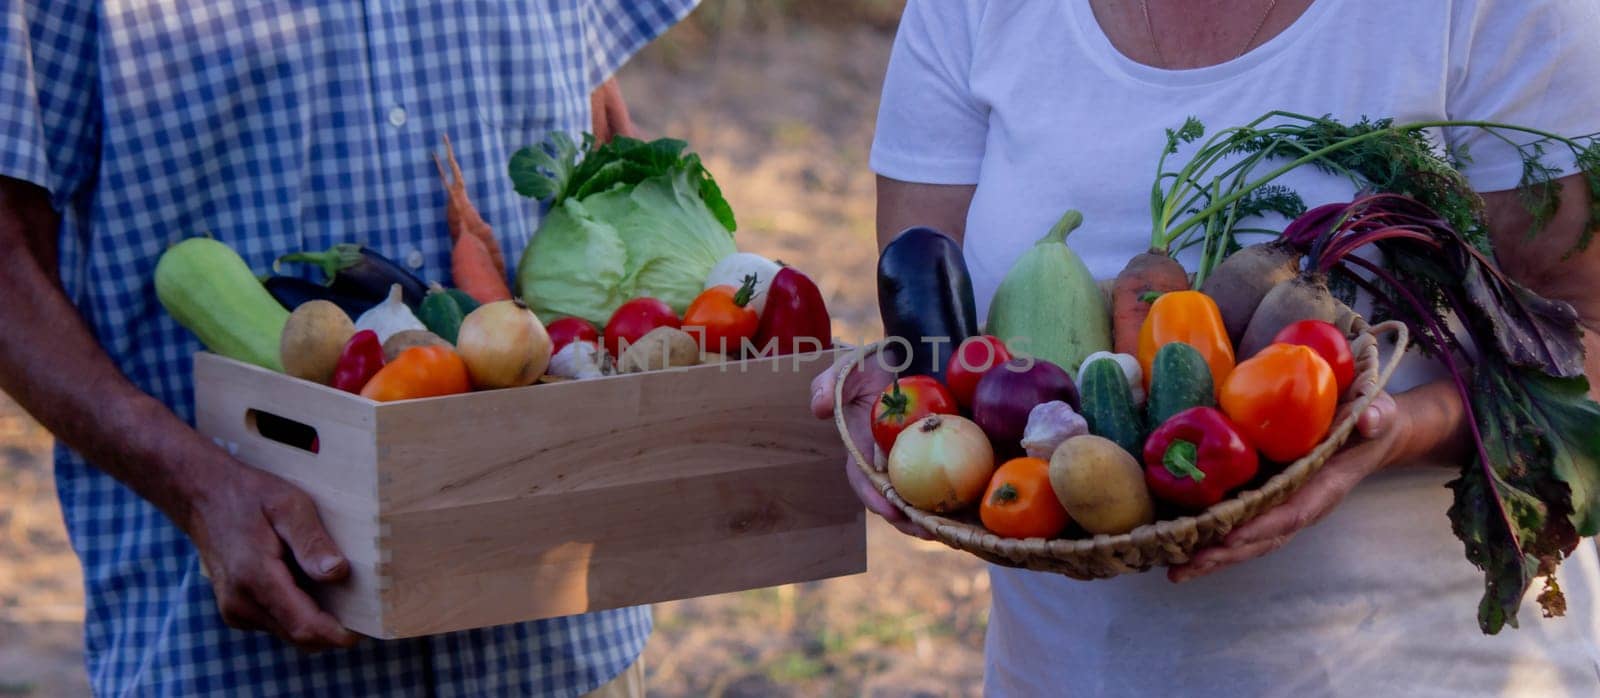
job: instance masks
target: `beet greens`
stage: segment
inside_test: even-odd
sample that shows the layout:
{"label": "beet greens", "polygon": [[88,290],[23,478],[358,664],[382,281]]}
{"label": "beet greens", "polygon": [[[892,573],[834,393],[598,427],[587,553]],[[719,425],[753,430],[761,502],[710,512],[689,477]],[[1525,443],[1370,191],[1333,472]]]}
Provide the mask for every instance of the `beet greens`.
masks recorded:
{"label": "beet greens", "polygon": [[[1284,239],[1305,253],[1313,271],[1342,274],[1368,291],[1389,314],[1409,324],[1418,347],[1442,360],[1463,400],[1476,452],[1474,458],[1450,484],[1455,498],[1448,516],[1469,560],[1484,571],[1486,591],[1479,608],[1480,628],[1491,635],[1508,623],[1516,628],[1519,603],[1535,581],[1543,577],[1545,588],[1538,598],[1547,616],[1561,614],[1566,606],[1553,574],[1560,561],[1574,549],[1580,537],[1600,533],[1600,406],[1589,400],[1578,316],[1568,304],[1540,297],[1502,274],[1492,259],[1441,215],[1412,197],[1378,194],[1311,210],[1286,229]],[[1385,256],[1383,266],[1353,253],[1371,245]]]}

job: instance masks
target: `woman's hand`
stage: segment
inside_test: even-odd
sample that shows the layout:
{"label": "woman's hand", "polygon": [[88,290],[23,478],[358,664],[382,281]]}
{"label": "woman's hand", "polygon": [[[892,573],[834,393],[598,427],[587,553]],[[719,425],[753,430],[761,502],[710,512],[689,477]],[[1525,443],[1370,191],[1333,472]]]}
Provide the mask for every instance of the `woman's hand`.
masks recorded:
{"label": "woman's hand", "polygon": [[1357,425],[1358,440],[1330,458],[1306,483],[1283,503],[1232,531],[1220,544],[1197,552],[1191,562],[1168,569],[1169,581],[1183,582],[1266,554],[1283,546],[1297,533],[1320,520],[1336,507],[1351,490],[1367,476],[1400,460],[1414,428],[1411,417],[1397,408],[1395,400],[1387,393],[1381,393],[1359,418]]}
{"label": "woman's hand", "polygon": [[[891,383],[891,374],[875,361],[865,361],[847,377],[844,396],[845,419],[857,450],[864,455],[874,453],[875,444],[870,429],[871,411],[882,390]],[[856,495],[870,511],[880,516],[906,534],[930,540],[932,536],[923,528],[912,522],[880,493],[856,464],[847,455],[844,465],[850,483]],[[836,363],[813,379],[811,390],[811,410],[818,419],[832,419],[834,415],[834,387],[840,364]]]}

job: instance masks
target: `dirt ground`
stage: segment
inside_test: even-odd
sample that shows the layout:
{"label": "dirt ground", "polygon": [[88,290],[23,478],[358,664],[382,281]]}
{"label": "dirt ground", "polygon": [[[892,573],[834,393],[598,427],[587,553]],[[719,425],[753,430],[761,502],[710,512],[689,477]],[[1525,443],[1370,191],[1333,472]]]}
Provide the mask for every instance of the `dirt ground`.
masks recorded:
{"label": "dirt ground", "polygon": [[[769,2],[712,2],[623,70],[622,87],[645,134],[687,138],[718,178],[740,219],[739,246],[793,263],[816,278],[835,317],[835,334],[851,340],[879,335],[873,280],[872,176],[866,168],[878,90],[892,35],[894,1],[862,2],[859,16],[792,19],[798,7]],[[978,694],[989,578],[978,561],[898,534],[869,517],[869,573],[847,578],[657,605],[655,634],[646,652],[650,693],[657,696],[933,696]],[[50,436],[0,396],[0,696],[74,696],[88,693],[81,663],[82,591],[49,477]]]}

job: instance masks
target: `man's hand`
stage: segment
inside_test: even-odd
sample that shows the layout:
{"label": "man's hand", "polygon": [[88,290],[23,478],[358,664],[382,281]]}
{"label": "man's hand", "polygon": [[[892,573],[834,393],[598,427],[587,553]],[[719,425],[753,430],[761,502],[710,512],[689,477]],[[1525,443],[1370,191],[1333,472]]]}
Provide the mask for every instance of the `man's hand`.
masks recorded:
{"label": "man's hand", "polygon": [[207,484],[189,503],[188,530],[209,573],[223,620],[230,626],[246,630],[264,630],[291,644],[310,651],[353,645],[359,638],[322,609],[295,581],[291,562],[314,583],[338,583],[349,575],[349,565],[328,536],[309,497],[289,483],[239,462],[224,464],[227,474]]}
{"label": "man's hand", "polygon": [[348,575],[348,565],[334,548],[308,497],[287,483],[233,459],[127,380],[104,352],[58,284],[55,267],[58,218],[42,188],[0,176],[0,294],[0,298],[27,298],[27,303],[0,303],[0,387],[64,444],[156,506],[193,539],[210,573],[224,619],[238,627],[259,627],[309,649],[350,645],[356,638],[318,608],[296,584],[285,559],[285,545],[312,580],[330,582]]}
{"label": "man's hand", "polygon": [[[865,361],[846,380],[844,405],[846,412],[845,418],[856,448],[864,455],[874,453],[875,444],[871,435],[870,425],[872,408],[881,392],[891,382],[891,375],[875,361]],[[844,465],[850,484],[856,495],[870,511],[877,514],[906,534],[925,539],[933,538],[926,530],[911,521],[881,494],[848,455]],[[837,363],[814,378],[812,383],[811,410],[818,419],[832,419],[834,415],[834,387],[839,367]]]}
{"label": "man's hand", "polygon": [[599,143],[606,143],[616,136],[638,137],[638,132],[629,114],[627,107],[615,78],[610,78],[591,94],[592,124],[592,132]]}

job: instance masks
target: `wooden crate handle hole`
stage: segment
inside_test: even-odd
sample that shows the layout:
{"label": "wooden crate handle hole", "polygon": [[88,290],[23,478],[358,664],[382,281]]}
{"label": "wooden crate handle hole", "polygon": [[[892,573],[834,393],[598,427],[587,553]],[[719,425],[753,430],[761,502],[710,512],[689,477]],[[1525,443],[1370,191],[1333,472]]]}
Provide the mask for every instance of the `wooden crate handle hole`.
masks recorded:
{"label": "wooden crate handle hole", "polygon": [[246,429],[252,433],[265,439],[272,441],[313,454],[320,453],[320,441],[317,430],[312,426],[258,409],[248,408],[245,415]]}

